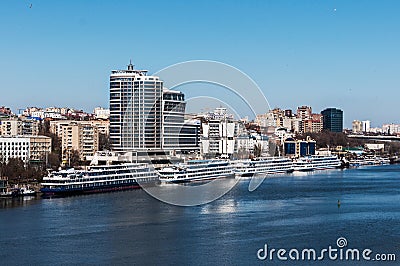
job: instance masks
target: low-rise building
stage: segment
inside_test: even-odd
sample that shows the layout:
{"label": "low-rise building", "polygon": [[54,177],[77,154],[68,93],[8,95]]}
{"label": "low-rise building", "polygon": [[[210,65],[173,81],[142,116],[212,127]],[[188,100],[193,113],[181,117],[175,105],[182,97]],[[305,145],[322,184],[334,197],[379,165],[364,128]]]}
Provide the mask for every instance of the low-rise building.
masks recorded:
{"label": "low-rise building", "polygon": [[315,155],[316,147],[316,141],[311,139],[310,137],[306,137],[308,138],[305,140],[296,140],[292,138],[286,139],[284,142],[284,153],[286,156],[295,157],[299,157],[311,155]]}
{"label": "low-rise building", "polygon": [[214,115],[209,115],[205,117],[206,120],[202,122],[201,148],[200,150],[202,155],[206,157],[232,157],[238,150],[236,139],[237,137],[242,135],[247,134],[247,130],[241,121],[233,120],[233,115],[227,113],[227,108],[218,108],[214,111]]}
{"label": "low-rise building", "polygon": [[40,121],[38,121],[34,119],[22,117],[23,118],[14,118],[3,120],[0,121],[0,135],[5,136],[31,135],[38,135],[39,133],[39,129]]}
{"label": "low-rise building", "polygon": [[95,116],[96,119],[109,119],[110,113],[110,109],[106,109],[101,107],[96,107],[93,112]]}
{"label": "low-rise building", "polygon": [[30,156],[30,139],[27,137],[2,137],[4,136],[0,137],[0,162],[4,163],[8,162],[10,158],[20,158],[23,162],[28,163]]}
{"label": "low-rise building", "polygon": [[51,152],[52,143],[50,137],[42,136],[11,136],[5,137],[1,136],[0,139],[0,162],[7,163],[10,158],[19,158],[26,163],[30,162],[43,162],[46,160],[46,156]]}
{"label": "low-rise building", "polygon": [[244,133],[236,137],[235,158],[238,159],[244,159],[255,156],[270,156],[270,145],[268,136],[260,134],[254,132],[249,134]]}
{"label": "low-rise building", "polygon": [[62,133],[61,129],[63,126],[67,126],[71,124],[76,124],[89,125],[97,127],[99,134],[108,135],[109,135],[109,132],[110,124],[109,120],[92,120],[84,121],[64,120],[56,120],[54,121],[50,121],[50,132],[56,135],[61,139]]}
{"label": "low-rise building", "polygon": [[6,119],[8,120],[4,120],[0,121],[1,125],[0,126],[0,132],[2,136],[14,136],[21,135],[22,133],[22,121],[21,121],[17,119]]}
{"label": "low-rise building", "polygon": [[358,120],[354,120],[352,123],[352,132],[355,133],[361,133],[363,131],[362,126],[362,122]]}
{"label": "low-rise building", "polygon": [[9,116],[13,115],[12,114],[11,109],[9,107],[1,106],[0,109],[0,115]]}
{"label": "low-rise building", "polygon": [[382,144],[374,143],[367,143],[364,145],[365,149],[376,151],[380,151],[383,152],[385,147],[385,144],[381,143]]}
{"label": "low-rise building", "polygon": [[235,134],[235,124],[233,121],[229,121],[225,119],[226,120],[211,120],[204,123],[202,125],[201,151],[203,155],[208,156],[215,157],[213,156],[227,155],[225,156],[233,155],[235,146],[235,142],[234,138]]}
{"label": "low-rise building", "polygon": [[30,155],[29,159],[30,161],[39,162],[45,162],[47,157],[50,152],[51,154],[52,145],[52,141],[50,137],[44,136],[29,136],[30,144]]}
{"label": "low-rise building", "polygon": [[35,119],[29,118],[24,118],[20,121],[22,121],[21,131],[21,135],[31,135],[35,136],[39,135],[39,133],[40,121]]}
{"label": "low-rise building", "polygon": [[399,124],[395,124],[391,123],[392,124],[383,124],[382,128],[382,132],[388,134],[395,134],[400,132],[400,126]]}

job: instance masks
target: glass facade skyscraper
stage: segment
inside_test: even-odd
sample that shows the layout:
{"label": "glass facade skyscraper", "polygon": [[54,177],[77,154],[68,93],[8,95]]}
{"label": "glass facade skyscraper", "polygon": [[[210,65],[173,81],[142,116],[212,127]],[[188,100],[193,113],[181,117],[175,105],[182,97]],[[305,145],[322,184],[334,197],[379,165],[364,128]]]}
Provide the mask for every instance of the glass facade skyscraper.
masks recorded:
{"label": "glass facade skyscraper", "polygon": [[147,76],[147,70],[135,70],[132,64],[129,64],[127,70],[113,70],[110,76],[110,142],[112,150],[118,152],[138,151],[143,150],[162,149],[162,101],[163,83],[157,76]]}
{"label": "glass facade skyscraper", "polygon": [[342,132],[343,130],[343,111],[339,109],[333,108],[328,108],[324,110],[320,113],[323,115],[323,129],[329,130],[332,132]]}
{"label": "glass facade skyscraper", "polygon": [[186,103],[184,99],[184,94],[178,91],[164,89],[163,94],[163,148],[168,150],[179,149],[179,138],[182,128],[184,124],[184,115]]}

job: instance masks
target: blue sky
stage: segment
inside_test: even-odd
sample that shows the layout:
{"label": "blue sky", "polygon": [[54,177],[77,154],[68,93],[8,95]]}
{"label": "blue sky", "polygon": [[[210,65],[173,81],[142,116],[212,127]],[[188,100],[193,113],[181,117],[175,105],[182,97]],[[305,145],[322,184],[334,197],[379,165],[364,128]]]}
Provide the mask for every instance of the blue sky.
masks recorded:
{"label": "blue sky", "polygon": [[271,106],[294,109],[300,105],[311,105],[315,111],[319,112],[326,107],[337,107],[343,109],[345,114],[345,126],[349,127],[353,119],[371,120],[374,127],[386,122],[400,123],[398,108],[400,80],[400,33],[400,1],[193,1],[0,1],[0,74],[0,105],[10,106],[14,110],[28,106],[70,106],[91,111],[94,106],[108,106],[108,79],[111,70],[125,68],[131,58],[138,68],[146,68],[151,73],[175,63],[196,59],[209,59],[233,65],[246,73],[261,87]]}

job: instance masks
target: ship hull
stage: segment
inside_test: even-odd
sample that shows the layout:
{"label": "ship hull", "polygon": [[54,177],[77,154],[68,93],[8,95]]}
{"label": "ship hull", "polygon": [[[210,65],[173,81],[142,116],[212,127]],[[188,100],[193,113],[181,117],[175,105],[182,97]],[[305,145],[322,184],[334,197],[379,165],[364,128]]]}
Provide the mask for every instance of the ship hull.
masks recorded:
{"label": "ship hull", "polygon": [[236,174],[237,176],[242,177],[250,177],[260,175],[272,175],[277,174],[292,173],[294,170],[291,168],[287,168],[289,169],[275,170],[276,171],[270,170],[265,171],[249,172],[243,172],[237,171]]}
{"label": "ship hull", "polygon": [[[54,188],[42,188],[40,191],[43,193],[42,196],[68,196],[86,194],[102,193],[118,191],[132,190],[136,189],[140,189],[142,187],[136,182],[128,184],[109,185],[99,186],[80,188],[64,188],[60,187]],[[156,182],[153,183],[148,185],[154,185]]]}
{"label": "ship hull", "polygon": [[178,179],[162,179],[160,180],[164,183],[170,183],[179,184],[197,182],[205,182],[217,179],[226,178],[234,178],[235,175],[234,174],[230,174],[228,175],[221,175],[211,176],[196,178]]}

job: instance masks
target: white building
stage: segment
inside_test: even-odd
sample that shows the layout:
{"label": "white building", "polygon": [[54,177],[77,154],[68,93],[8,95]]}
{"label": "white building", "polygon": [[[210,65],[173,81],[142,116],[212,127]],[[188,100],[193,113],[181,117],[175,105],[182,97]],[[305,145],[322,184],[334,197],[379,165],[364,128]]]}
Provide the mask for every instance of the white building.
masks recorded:
{"label": "white building", "polygon": [[40,110],[31,112],[31,114],[30,116],[34,118],[38,118],[43,119],[47,118],[56,119],[67,119],[59,112],[57,112],[51,111],[55,108],[51,108],[50,111],[48,111]]}
{"label": "white building", "polygon": [[384,124],[382,127],[382,132],[385,133],[391,134],[400,133],[400,125],[396,124],[392,124],[394,123],[390,124]]}
{"label": "white building", "polygon": [[216,120],[211,120],[207,122],[202,124],[201,151],[203,155],[215,156],[224,154],[225,155],[232,155],[235,150],[235,142],[234,138],[235,134],[235,123],[229,121],[225,119],[224,121]]}
{"label": "white building", "polygon": [[26,163],[29,161],[30,155],[30,139],[27,137],[0,137],[0,162],[6,163],[8,162],[10,158],[19,158]]}
{"label": "white building", "polygon": [[38,110],[29,112],[31,113],[30,114],[31,117],[43,119],[44,117],[44,115],[45,111],[41,109]]}
{"label": "white building", "polygon": [[[255,133],[251,133],[249,134],[242,134],[235,138],[236,140],[236,146],[235,151],[237,159],[245,159],[255,155],[260,156],[268,156],[270,155],[269,144],[269,139],[266,135],[262,135]],[[256,149],[257,149],[259,154],[255,154]]]}
{"label": "white building", "polygon": [[275,129],[275,133],[274,135],[279,138],[282,144],[284,140],[288,138],[293,138],[295,134],[290,132],[287,128],[283,127],[280,127]]}
{"label": "white building", "polygon": [[162,103],[163,81],[155,76],[147,76],[147,70],[135,70],[133,65],[129,64],[127,70],[113,70],[110,76],[110,142],[112,150],[118,152],[157,150],[162,149],[162,111]]}
{"label": "white building", "polygon": [[371,122],[368,120],[364,121],[362,121],[362,131],[365,132],[370,132]]}
{"label": "white building", "polygon": [[376,127],[372,128],[370,128],[370,132],[373,133],[382,133],[382,131],[383,133],[382,128]]}
{"label": "white building", "polygon": [[29,161],[34,161],[38,162],[40,161],[44,162],[47,156],[51,151],[52,144],[51,142],[51,138],[46,136],[12,136],[8,137],[0,137],[0,162],[7,163],[10,158],[19,158],[26,163]]}
{"label": "white building", "polygon": [[45,112],[52,113],[57,113],[61,114],[61,108],[57,107],[47,107],[45,110]]}
{"label": "white building", "polygon": [[62,115],[60,114],[62,113],[54,112],[44,112],[43,117],[44,118],[59,119],[67,119]]}
{"label": "white building", "polygon": [[[238,147],[246,147],[252,144],[244,143],[248,140],[241,140],[237,141],[238,136],[243,136],[248,134],[242,122],[232,120],[233,116],[226,113],[226,108],[222,108],[217,108],[214,112],[215,115],[209,116],[207,117],[218,118],[220,119],[213,119],[204,121],[202,124],[201,149],[200,149],[203,156],[208,157],[231,157],[238,152]],[[245,141],[242,144],[241,141]]]}
{"label": "white building", "polygon": [[292,118],[292,127],[290,131],[294,132],[295,133],[302,133],[303,131],[303,120],[302,122],[301,118]]}
{"label": "white building", "polygon": [[260,151],[260,156],[268,156],[272,155],[270,153],[269,139],[268,136],[264,135],[256,134],[252,134],[252,138],[253,137],[255,141],[254,142],[255,147],[259,147],[258,148]]}
{"label": "white building", "polygon": [[367,143],[364,146],[366,149],[378,151],[379,150],[383,151],[385,147],[385,144],[368,143]]}
{"label": "white building", "polygon": [[254,139],[251,135],[247,134],[241,134],[243,135],[239,135],[236,139],[236,146],[237,152],[236,150],[237,156],[236,154],[237,159],[245,159],[249,158],[251,154],[254,154],[254,145],[255,147]]}
{"label": "white building", "polygon": [[110,109],[106,109],[101,107],[96,107],[93,112],[95,116],[96,119],[109,119],[110,113]]}

